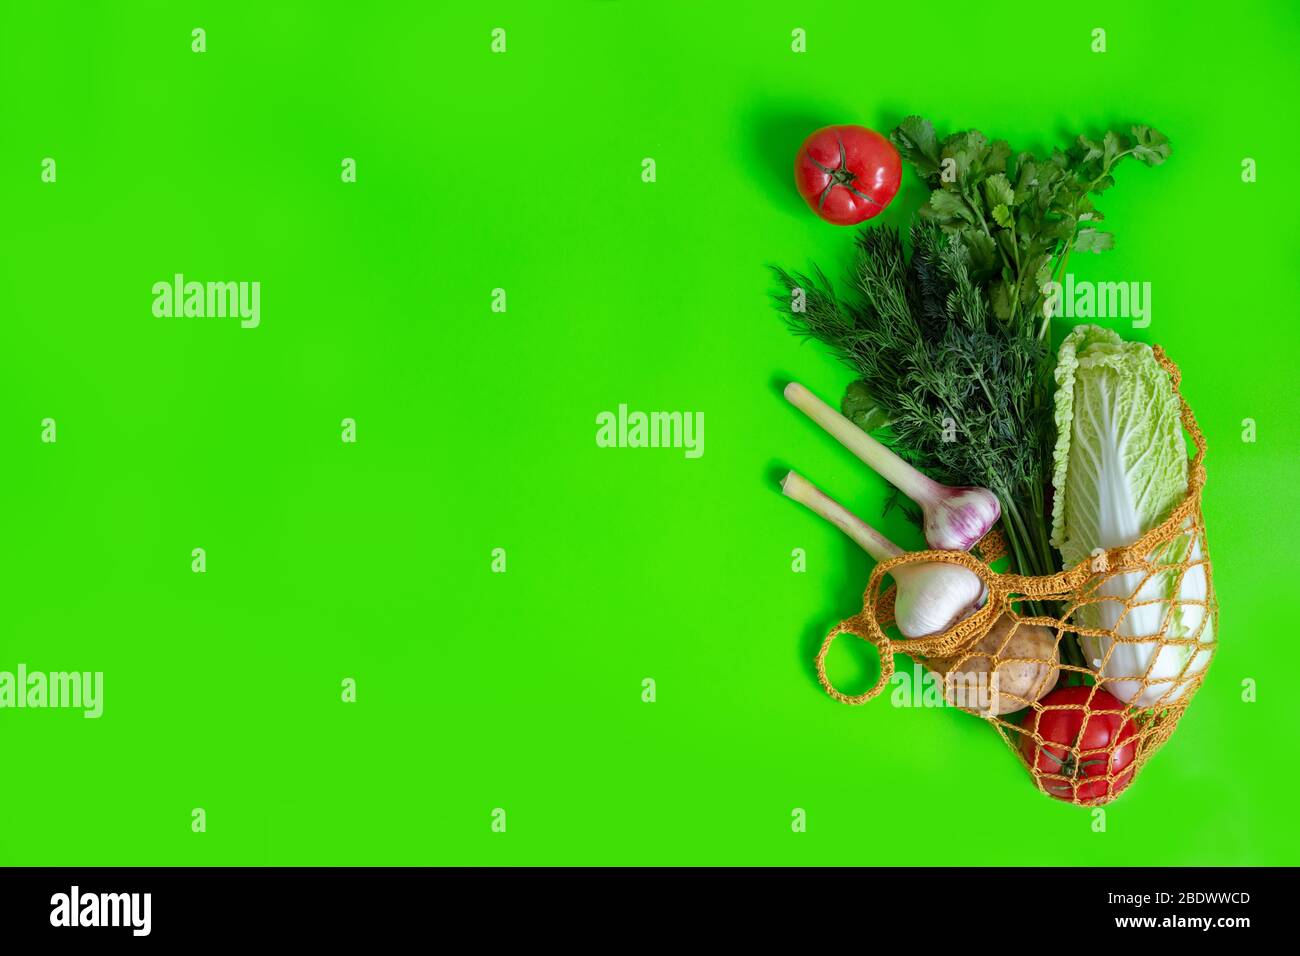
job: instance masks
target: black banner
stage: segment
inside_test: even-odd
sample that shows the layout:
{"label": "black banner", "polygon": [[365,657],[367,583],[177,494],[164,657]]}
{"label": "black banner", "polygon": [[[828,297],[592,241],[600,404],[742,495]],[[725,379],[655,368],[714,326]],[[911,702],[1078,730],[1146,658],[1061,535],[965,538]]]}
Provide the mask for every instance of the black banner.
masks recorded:
{"label": "black banner", "polygon": [[229,942],[276,940],[372,941],[420,934],[479,933],[497,939],[583,938],[598,932],[612,940],[664,940],[679,932],[769,943],[777,933],[805,936],[827,933],[845,941],[916,941],[947,933],[1008,935],[1038,939],[1086,939],[1096,934],[1171,934],[1170,940],[1194,933],[1229,942],[1240,933],[1283,928],[1295,870],[1263,869],[581,869],[36,869],[0,870],[0,921],[7,941],[37,937],[48,942],[73,939],[81,945],[110,941]]}

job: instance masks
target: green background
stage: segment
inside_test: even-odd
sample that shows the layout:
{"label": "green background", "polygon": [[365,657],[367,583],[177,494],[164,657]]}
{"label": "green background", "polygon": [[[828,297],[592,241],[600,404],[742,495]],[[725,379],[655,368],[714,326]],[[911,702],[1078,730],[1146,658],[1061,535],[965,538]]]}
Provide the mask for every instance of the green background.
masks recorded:
{"label": "green background", "polygon": [[[5,611],[0,620],[0,669],[103,670],[106,713],[0,710],[0,861],[9,864],[1296,864],[1300,855],[1294,812],[1294,589],[1297,297],[1291,104],[1300,16],[1294,3],[1207,4],[917,5],[623,3],[251,4],[153,2],[7,6],[0,32],[0,258]],[[779,398],[790,377],[835,398],[852,376],[815,345],[799,345],[770,306],[768,265],[844,267],[852,232],[817,221],[793,191],[789,166],[803,136],[824,123],[858,122],[886,131],[910,111],[1039,150],[1117,125],[1148,122],[1171,137],[1173,158],[1159,170],[1126,163],[1100,204],[1118,240],[1113,253],[1071,258],[1076,278],[1151,281],[1154,322],[1138,335],[1169,349],[1209,440],[1206,511],[1221,609],[1220,653],[1178,732],[1094,833],[1091,813],[1044,798],[994,732],[960,711],[835,704],[817,687],[810,658],[827,627],[857,609],[871,563],[844,538],[780,496],[773,475],[793,464],[872,520],[886,497],[883,484]],[[152,317],[151,285],[173,276],[262,282],[262,324]],[[704,411],[705,454],[595,447],[595,415],[625,402],[634,409]],[[850,690],[875,680],[868,648],[834,652],[831,674]],[[905,224],[925,196],[911,172],[883,221]],[[882,529],[911,547],[920,539],[895,513]],[[357,159],[358,183],[341,183],[341,158]],[[57,445],[39,441],[44,417],[58,420]],[[340,702],[342,678],[358,680],[358,702]],[[340,442],[342,418],[358,421],[357,444]],[[507,53],[490,52],[492,28],[507,29]],[[191,28],[207,29],[207,53],[191,52]],[[1258,183],[1241,182],[1242,158],[1258,161]],[[208,572],[191,573],[192,548],[206,548]],[[1107,29],[1107,52],[1090,52],[1092,28]],[[57,159],[57,183],[39,180],[45,156]],[[208,832],[191,832],[193,807],[207,810]],[[794,547],[807,549],[807,573],[791,573]],[[508,572],[490,572],[495,547],[507,549]],[[657,182],[641,182],[642,158],[657,160]],[[807,833],[791,832],[792,809],[807,810]],[[793,28],[807,30],[807,53],[791,52]],[[490,311],[496,287],[507,289],[508,312]],[[641,702],[642,679],[657,681],[657,702]],[[1257,421],[1258,441],[1242,442],[1242,419]],[[1242,702],[1242,680],[1257,681],[1258,702]]]}

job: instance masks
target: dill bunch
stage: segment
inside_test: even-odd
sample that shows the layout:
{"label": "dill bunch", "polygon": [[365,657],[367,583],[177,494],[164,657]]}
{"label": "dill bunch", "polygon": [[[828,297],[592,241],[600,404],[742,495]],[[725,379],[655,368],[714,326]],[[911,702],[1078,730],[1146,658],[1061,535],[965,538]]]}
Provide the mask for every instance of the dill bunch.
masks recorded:
{"label": "dill bunch", "polygon": [[844,400],[844,413],[869,431],[889,425],[891,446],[925,473],[946,484],[985,486],[1000,499],[1004,528],[1017,569],[1026,574],[1049,574],[1057,570],[1046,527],[1044,463],[1050,459],[1054,426],[1043,371],[1049,364],[1046,344],[1024,324],[1008,322],[994,314],[983,286],[971,275],[969,253],[960,234],[948,232],[931,219],[917,219],[910,232],[910,261],[898,230],[883,226],[858,232],[849,294],[842,294],[819,268],[811,276],[774,269],[785,293],[773,297],[795,333],[822,341],[859,375]]}

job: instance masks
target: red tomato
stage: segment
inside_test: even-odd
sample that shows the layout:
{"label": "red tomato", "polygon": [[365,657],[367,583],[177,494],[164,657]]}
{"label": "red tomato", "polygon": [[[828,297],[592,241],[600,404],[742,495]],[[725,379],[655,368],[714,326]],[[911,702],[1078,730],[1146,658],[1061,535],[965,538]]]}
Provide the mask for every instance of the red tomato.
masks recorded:
{"label": "red tomato", "polygon": [[[1043,786],[1050,795],[1066,801],[1084,801],[1118,794],[1131,781],[1137,743],[1136,726],[1126,715],[1126,706],[1109,693],[1086,686],[1057,688],[1041,700],[1042,711],[1031,710],[1025,720],[1020,746],[1026,760],[1040,772],[1058,776],[1041,778]],[[1062,746],[1039,745],[1032,735],[1036,730],[1045,742]],[[1069,705],[1083,705],[1087,710],[1065,708]],[[1079,749],[1077,755],[1070,751],[1071,746]],[[1108,767],[1113,779],[1107,780]],[[1056,777],[1068,777],[1072,783]]]}
{"label": "red tomato", "polygon": [[852,225],[873,217],[883,211],[896,194],[901,183],[901,162],[897,151],[884,136],[860,125],[827,126],[811,134],[801,147],[795,162],[795,179],[798,190],[815,212],[826,221],[840,225]]}

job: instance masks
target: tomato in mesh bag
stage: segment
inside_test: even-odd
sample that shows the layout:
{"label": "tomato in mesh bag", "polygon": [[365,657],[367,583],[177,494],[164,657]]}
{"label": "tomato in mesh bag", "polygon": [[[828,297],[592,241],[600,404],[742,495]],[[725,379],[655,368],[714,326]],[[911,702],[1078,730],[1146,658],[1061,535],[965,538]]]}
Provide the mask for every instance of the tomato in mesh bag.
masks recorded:
{"label": "tomato in mesh bag", "polygon": [[[1043,698],[1025,718],[1021,743],[1022,754],[1048,794],[1059,799],[1074,802],[1114,796],[1131,782],[1137,747],[1137,728],[1127,714],[1125,705],[1107,692],[1088,686],[1071,686],[1057,689]],[[1041,747],[1034,736],[1035,731],[1044,742]]]}

